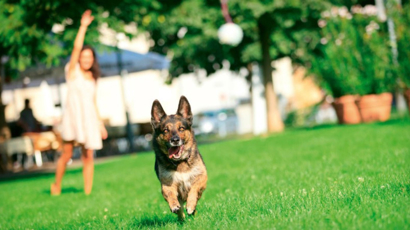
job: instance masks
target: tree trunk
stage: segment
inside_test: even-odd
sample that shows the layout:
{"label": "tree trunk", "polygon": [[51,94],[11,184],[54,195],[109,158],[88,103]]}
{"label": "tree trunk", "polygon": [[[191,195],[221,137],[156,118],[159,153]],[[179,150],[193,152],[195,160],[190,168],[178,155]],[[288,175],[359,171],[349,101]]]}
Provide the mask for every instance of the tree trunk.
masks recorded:
{"label": "tree trunk", "polygon": [[245,78],[249,85],[249,89],[251,100],[252,103],[252,80],[253,72],[252,63],[248,63],[246,67],[248,71],[248,75]]}
{"label": "tree trunk", "polygon": [[273,88],[272,71],[271,62],[272,60],[269,53],[270,45],[270,33],[268,29],[263,27],[259,22],[259,33],[261,45],[262,53],[262,73],[264,81],[265,93],[266,102],[267,106],[267,118],[268,132],[280,132],[284,130],[284,124],[281,118],[278,108],[277,98]]}

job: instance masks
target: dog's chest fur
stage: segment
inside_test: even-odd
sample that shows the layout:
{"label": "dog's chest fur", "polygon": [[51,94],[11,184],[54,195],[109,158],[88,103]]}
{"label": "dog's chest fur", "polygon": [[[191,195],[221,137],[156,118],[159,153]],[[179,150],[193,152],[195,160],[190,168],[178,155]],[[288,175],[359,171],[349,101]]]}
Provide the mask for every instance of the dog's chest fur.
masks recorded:
{"label": "dog's chest fur", "polygon": [[195,179],[199,174],[203,173],[201,169],[201,167],[195,166],[191,168],[186,169],[182,171],[174,170],[167,169],[160,166],[159,169],[159,176],[160,180],[165,182],[170,182],[178,187],[178,190],[179,194],[183,200],[186,200],[186,198]]}

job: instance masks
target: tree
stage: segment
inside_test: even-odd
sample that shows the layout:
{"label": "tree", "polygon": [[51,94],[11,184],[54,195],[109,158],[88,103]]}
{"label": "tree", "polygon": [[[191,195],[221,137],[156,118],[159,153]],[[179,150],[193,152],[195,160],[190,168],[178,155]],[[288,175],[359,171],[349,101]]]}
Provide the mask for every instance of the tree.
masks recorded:
{"label": "tree", "polygon": [[[44,63],[49,66],[59,64],[62,58],[68,56],[79,25],[79,18],[84,9],[91,9],[96,17],[95,22],[91,25],[85,43],[98,44],[98,27],[105,24],[116,31],[123,32],[130,37],[134,35],[125,31],[124,26],[131,22],[136,22],[140,31],[147,31],[155,44],[152,50],[172,57],[170,73],[173,77],[188,72],[193,72],[200,68],[205,69],[209,75],[220,68],[224,60],[230,61],[230,69],[236,71],[252,62],[261,63],[265,82],[265,93],[268,107],[269,131],[279,131],[283,129],[283,124],[278,113],[271,75],[271,60],[290,55],[295,62],[306,62],[311,57],[311,51],[319,41],[317,30],[317,21],[323,8],[328,3],[320,0],[286,0],[265,1],[251,0],[247,1],[231,0],[227,3],[234,22],[240,25],[245,34],[242,42],[236,48],[219,44],[217,37],[217,30],[224,23],[219,0],[153,0],[135,1],[131,0],[99,1],[98,5],[91,0],[73,1],[24,0],[17,2],[9,0],[4,0],[0,3],[2,27],[0,25],[0,55],[9,57],[8,66],[12,69],[23,70],[27,67],[36,63]],[[54,23],[59,23],[63,29],[59,32],[51,33]]]}
{"label": "tree", "polygon": [[271,61],[281,57],[290,56],[297,62],[306,62],[312,53],[306,52],[315,48],[320,39],[318,31],[317,21],[320,17],[320,13],[328,3],[318,0],[266,1],[248,0],[250,1],[232,0],[228,1],[230,13],[233,19],[244,31],[243,41],[236,47],[230,47],[219,43],[217,37],[217,30],[225,22],[222,14],[219,0],[191,0],[189,1],[182,1],[172,6],[167,5],[167,1],[158,1],[158,10],[152,11],[144,9],[145,14],[135,16],[139,26],[148,32],[156,45],[152,47],[153,51],[172,56],[170,72],[172,76],[177,76],[183,73],[193,72],[200,68],[205,69],[209,75],[221,67],[223,61],[227,59],[230,63],[230,69],[236,71],[243,67],[250,66],[249,63],[257,62],[262,65],[268,113],[268,131],[282,131],[283,123],[280,118],[276,103],[276,96],[273,90]]}

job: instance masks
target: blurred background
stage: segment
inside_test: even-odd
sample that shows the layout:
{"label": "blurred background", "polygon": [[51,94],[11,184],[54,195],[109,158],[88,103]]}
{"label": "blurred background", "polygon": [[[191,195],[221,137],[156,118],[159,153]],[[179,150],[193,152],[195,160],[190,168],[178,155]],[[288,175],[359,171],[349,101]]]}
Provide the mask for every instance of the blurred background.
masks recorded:
{"label": "blurred background", "polygon": [[[151,150],[152,129],[150,123],[150,113],[153,100],[158,99],[168,114],[175,113],[180,95],[186,95],[195,114],[193,128],[199,142],[203,143],[244,136],[261,135],[273,132],[281,132],[287,128],[325,124],[356,124],[366,122],[386,121],[392,117],[407,116],[410,98],[410,1],[390,0],[276,0],[272,1],[210,0],[165,0],[69,1],[17,1],[0,0],[0,76],[0,131],[1,173],[10,173],[52,167],[61,150],[60,123],[67,91],[64,75],[64,65],[68,62],[75,36],[79,27],[81,14],[87,9],[91,9],[95,18],[86,35],[86,42],[96,49],[102,75],[98,82],[97,105],[109,133],[102,150],[96,151],[96,158],[129,153],[138,153]],[[36,121],[35,136],[29,135],[22,123],[22,110],[31,109]],[[73,160],[79,159],[81,153],[77,150]]]}

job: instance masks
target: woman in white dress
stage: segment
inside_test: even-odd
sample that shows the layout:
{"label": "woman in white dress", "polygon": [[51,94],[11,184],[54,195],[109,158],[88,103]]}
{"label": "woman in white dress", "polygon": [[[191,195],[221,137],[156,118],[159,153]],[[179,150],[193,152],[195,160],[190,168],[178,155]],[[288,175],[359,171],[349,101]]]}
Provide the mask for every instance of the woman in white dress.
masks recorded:
{"label": "woman in white dress", "polygon": [[88,25],[94,20],[90,10],[86,10],[82,16],[81,25],[77,34],[70,60],[66,67],[67,97],[64,111],[62,119],[62,137],[64,142],[62,155],[59,159],[57,165],[55,181],[51,186],[51,195],[59,195],[61,192],[61,183],[66,167],[67,162],[71,159],[74,144],[80,144],[82,148],[82,153],[81,158],[83,162],[84,191],[87,195],[91,193],[92,188],[94,168],[93,159],[93,151],[102,148],[102,139],[107,139],[107,132],[100,118],[96,105],[96,86],[99,75],[99,68],[94,50],[89,46],[83,46],[84,39]]}

